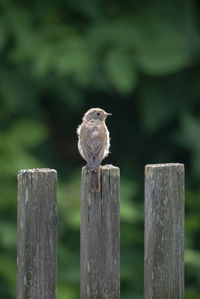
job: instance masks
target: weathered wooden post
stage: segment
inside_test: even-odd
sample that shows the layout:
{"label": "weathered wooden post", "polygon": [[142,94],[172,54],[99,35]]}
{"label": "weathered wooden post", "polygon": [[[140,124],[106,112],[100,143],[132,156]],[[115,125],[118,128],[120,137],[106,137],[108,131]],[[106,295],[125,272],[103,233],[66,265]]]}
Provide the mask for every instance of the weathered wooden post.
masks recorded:
{"label": "weathered wooden post", "polygon": [[82,187],[81,210],[81,257],[80,292],[80,299],[120,299],[120,173],[119,168],[109,165],[101,167],[101,192],[92,192],[90,186],[90,176],[86,167],[83,167],[82,172]]}
{"label": "weathered wooden post", "polygon": [[144,299],[184,299],[184,164],[155,164],[145,166],[145,247],[144,270]]}
{"label": "weathered wooden post", "polygon": [[23,170],[19,172],[18,177],[18,295],[17,299],[56,299],[57,269],[57,174],[55,170],[51,169],[33,169],[31,170]]}

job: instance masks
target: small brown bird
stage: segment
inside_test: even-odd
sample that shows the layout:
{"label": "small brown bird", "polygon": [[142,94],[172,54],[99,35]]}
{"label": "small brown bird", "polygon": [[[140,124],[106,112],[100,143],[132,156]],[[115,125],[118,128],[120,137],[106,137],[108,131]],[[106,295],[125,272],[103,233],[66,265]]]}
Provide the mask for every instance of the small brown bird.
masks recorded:
{"label": "small brown bird", "polygon": [[108,113],[103,110],[99,108],[92,108],[85,113],[82,120],[82,124],[78,127],[77,131],[78,137],[78,148],[81,155],[87,162],[88,167],[91,175],[91,187],[93,191],[100,192],[100,176],[99,167],[103,159],[109,154],[110,140],[109,136],[109,132],[106,126],[105,121],[108,115],[111,115],[111,113]]}

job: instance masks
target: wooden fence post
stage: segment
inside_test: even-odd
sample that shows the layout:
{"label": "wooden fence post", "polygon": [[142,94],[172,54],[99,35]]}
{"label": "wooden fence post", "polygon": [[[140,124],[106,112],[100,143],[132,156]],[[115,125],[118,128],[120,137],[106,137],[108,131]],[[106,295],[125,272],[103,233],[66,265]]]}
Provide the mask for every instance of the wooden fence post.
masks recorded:
{"label": "wooden fence post", "polygon": [[33,169],[31,170],[23,170],[19,172],[18,177],[18,295],[17,299],[56,299],[57,269],[57,174],[55,170],[51,169]]}
{"label": "wooden fence post", "polygon": [[83,167],[82,172],[82,187],[81,210],[81,257],[80,294],[81,299],[120,299],[120,173],[119,168],[109,165],[101,167],[101,192],[92,192],[90,186],[90,175],[86,167]]}
{"label": "wooden fence post", "polygon": [[144,299],[184,299],[184,164],[155,164],[145,166],[145,247],[144,270]]}

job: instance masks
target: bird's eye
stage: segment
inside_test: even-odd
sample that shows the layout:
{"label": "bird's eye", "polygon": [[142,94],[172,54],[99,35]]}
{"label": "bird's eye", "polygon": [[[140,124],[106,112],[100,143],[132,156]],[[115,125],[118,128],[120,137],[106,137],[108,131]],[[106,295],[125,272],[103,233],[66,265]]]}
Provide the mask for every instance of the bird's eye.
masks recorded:
{"label": "bird's eye", "polygon": [[98,116],[101,114],[98,112],[95,114]]}

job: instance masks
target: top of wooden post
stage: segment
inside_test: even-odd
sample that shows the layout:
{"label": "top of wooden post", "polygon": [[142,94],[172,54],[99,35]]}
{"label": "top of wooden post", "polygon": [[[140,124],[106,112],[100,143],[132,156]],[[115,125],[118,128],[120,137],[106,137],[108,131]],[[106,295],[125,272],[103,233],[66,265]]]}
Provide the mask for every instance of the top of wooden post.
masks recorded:
{"label": "top of wooden post", "polygon": [[169,171],[170,169],[174,169],[178,172],[184,172],[184,164],[180,163],[164,163],[162,164],[147,164],[145,167],[145,176],[148,178],[153,176],[153,174],[158,173],[162,173],[164,171]]}
{"label": "top of wooden post", "polygon": [[26,174],[41,173],[53,173],[57,174],[57,171],[55,169],[45,168],[35,168],[33,169],[23,169],[18,172],[18,176]]}
{"label": "top of wooden post", "polygon": [[[101,165],[100,168],[102,170],[119,170],[119,167],[114,166],[111,164],[107,164],[105,165]],[[82,171],[87,170],[88,170],[87,166],[83,166],[82,169]]]}
{"label": "top of wooden post", "polygon": [[163,168],[170,167],[179,167],[179,166],[183,167],[185,165],[181,163],[161,163],[159,164],[148,164],[144,167],[146,168],[150,167],[155,168],[160,168],[165,167]]}

